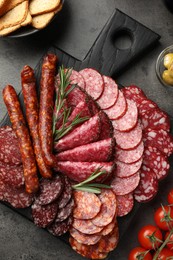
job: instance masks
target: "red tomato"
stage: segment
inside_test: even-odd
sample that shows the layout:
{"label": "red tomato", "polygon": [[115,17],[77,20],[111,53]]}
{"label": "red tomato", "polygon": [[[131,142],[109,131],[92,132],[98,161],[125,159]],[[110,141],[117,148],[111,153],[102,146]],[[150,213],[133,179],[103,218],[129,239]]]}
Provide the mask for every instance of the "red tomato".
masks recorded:
{"label": "red tomato", "polygon": [[168,257],[173,256],[173,251],[171,251],[171,250],[167,248],[163,248],[162,251],[161,251],[156,259],[157,260],[164,260],[173,259]]}
{"label": "red tomato", "polygon": [[160,207],[156,210],[154,214],[154,218],[155,222],[159,228],[166,231],[170,230],[173,226],[173,207],[167,206],[164,206]]}
{"label": "red tomato", "polygon": [[128,259],[129,260],[152,260],[152,254],[151,256],[150,252],[147,252],[146,254],[146,249],[145,249],[141,247],[136,247],[132,249],[129,254]]}
{"label": "red tomato", "polygon": [[[168,247],[166,248],[170,248],[168,249],[173,250],[173,234],[172,234],[169,239],[169,241],[166,246]],[[169,230],[167,233],[166,231],[165,237],[165,241],[170,233]]]}
{"label": "red tomato", "polygon": [[153,225],[147,225],[143,227],[142,227],[139,232],[138,235],[138,240],[141,246],[146,249],[157,249],[160,245],[162,242],[162,234],[159,228]]}
{"label": "red tomato", "polygon": [[167,199],[168,203],[173,205],[173,189],[171,189],[168,194]]}

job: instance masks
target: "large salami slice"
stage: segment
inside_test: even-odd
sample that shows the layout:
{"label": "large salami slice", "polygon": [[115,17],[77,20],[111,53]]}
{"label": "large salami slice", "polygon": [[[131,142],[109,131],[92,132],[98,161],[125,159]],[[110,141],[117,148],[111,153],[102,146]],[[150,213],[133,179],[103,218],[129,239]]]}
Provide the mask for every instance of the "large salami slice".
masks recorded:
{"label": "large salami slice", "polygon": [[141,124],[138,122],[136,126],[131,130],[128,132],[121,132],[117,130],[114,129],[114,135],[116,142],[118,146],[119,147],[124,150],[127,150],[136,148],[138,146],[142,139],[142,131]]}
{"label": "large salami slice", "polygon": [[155,147],[166,155],[169,156],[173,153],[173,138],[171,134],[166,131],[162,129],[155,129],[147,128],[144,133],[143,136],[143,138],[145,146],[151,146]]}
{"label": "large salami slice", "polygon": [[55,236],[60,236],[66,233],[70,228],[72,224],[73,220],[72,216],[69,216],[67,219],[62,222],[54,222],[48,227],[47,228],[48,231]]}
{"label": "large salami slice", "polygon": [[110,190],[102,190],[101,194],[99,195],[98,196],[102,204],[100,212],[91,220],[94,225],[101,227],[103,227],[111,223],[116,213],[117,208],[116,207],[117,203],[116,202],[116,198],[114,192]]}
{"label": "large salami slice", "polygon": [[73,131],[66,135],[56,143],[54,148],[55,148],[56,151],[62,151],[74,148],[75,147],[93,142],[98,140],[100,133],[100,119],[98,114],[94,115],[96,116],[91,117],[88,121],[84,122],[81,126],[79,126],[73,130]]}
{"label": "large salami slice", "polygon": [[131,163],[129,164],[118,161],[116,161],[116,175],[121,178],[124,178],[129,177],[133,175],[137,172],[138,172],[142,164],[143,160],[142,156],[141,159],[140,158],[137,162]]}
{"label": "large salami slice", "polygon": [[102,175],[95,180],[96,181],[102,181],[106,179],[112,172],[114,168],[114,163],[112,162],[72,162],[68,161],[62,162],[58,161],[60,162],[57,162],[55,170],[63,173],[69,177],[69,178],[78,182],[81,182],[87,179],[92,173],[101,168],[102,171],[105,170],[105,174]]}
{"label": "large salami slice", "polygon": [[74,70],[72,70],[70,77],[70,84],[76,84],[80,87],[84,89],[85,89],[85,84],[86,86],[85,81],[82,75],[78,72]]}
{"label": "large salami slice", "polygon": [[129,177],[125,178],[121,178],[117,177],[114,178],[111,184],[111,186],[116,195],[124,195],[129,193],[133,191],[138,186],[140,179],[140,173],[138,172],[133,175]]}
{"label": "large salami slice", "polygon": [[126,98],[125,98],[123,93],[119,90],[118,95],[118,96],[117,100],[113,106],[103,111],[109,116],[109,118],[112,120],[118,119],[124,115],[126,113],[127,109],[127,103]]}
{"label": "large salami slice", "polygon": [[136,201],[141,202],[147,202],[151,200],[157,194],[158,188],[158,181],[156,175],[150,168],[143,165],[142,169],[141,170],[141,176],[139,184],[137,188],[135,189],[134,193],[134,197]]}
{"label": "large salami slice", "polygon": [[125,163],[133,163],[137,161],[142,157],[144,150],[144,145],[143,141],[141,141],[138,146],[129,150],[124,150],[120,148],[117,145],[116,147],[116,151],[115,156],[117,160]]}
{"label": "large salami slice", "polygon": [[82,233],[73,227],[70,230],[70,234],[77,242],[87,245],[93,245],[97,243],[101,238],[101,234],[97,233],[99,234],[94,234],[90,235],[92,234],[89,235]]}
{"label": "large salami slice", "polygon": [[95,101],[96,100],[99,99],[100,95],[101,96],[104,89],[104,82],[100,73],[95,70],[91,68],[85,68],[79,72],[83,77],[85,81],[85,89],[89,95],[93,97]]}
{"label": "large salami slice", "polygon": [[120,118],[112,121],[112,122],[114,129],[124,132],[129,131],[135,127],[138,121],[138,112],[137,107],[134,101],[127,99],[127,110],[123,117]]}
{"label": "large salami slice", "polygon": [[94,161],[99,162],[106,162],[111,160],[113,156],[115,147],[115,142],[113,138],[108,138],[110,139],[107,139],[99,141],[85,145],[74,148],[60,153],[56,155],[57,161],[76,161],[83,162],[81,161],[90,162]]}
{"label": "large salami slice", "polygon": [[86,99],[88,95],[87,94],[83,89],[77,86],[75,88],[74,87],[72,91],[70,91],[70,92],[67,96],[66,102],[67,100],[67,106],[70,107],[74,108],[75,107],[78,105],[79,101],[81,101],[85,102]]}
{"label": "large salami slice", "polygon": [[134,85],[130,85],[132,86],[124,87],[122,90],[123,94],[124,92],[125,97],[131,100],[135,101],[136,104],[140,104],[144,99],[146,100],[147,98],[143,91],[138,87]]}
{"label": "large salami slice", "polygon": [[72,189],[71,184],[69,180],[65,175],[64,178],[64,187],[62,192],[57,201],[59,209],[61,209],[65,207],[70,200],[72,196]]}
{"label": "large salami slice", "polygon": [[136,102],[137,108],[138,106],[138,110],[139,116],[143,117],[142,116],[149,111],[154,110],[152,109],[158,108],[157,104],[151,100],[149,99],[144,99],[139,103]]}
{"label": "large salami slice", "polygon": [[93,193],[79,191],[75,191],[74,193],[75,207],[73,212],[73,216],[78,219],[91,219],[95,217],[99,212],[101,207],[101,203],[98,197]]}
{"label": "large salami slice", "polygon": [[117,202],[117,216],[120,217],[124,216],[128,214],[133,209],[134,203],[133,193],[128,193],[130,194],[122,195],[118,195],[116,196]]}
{"label": "large salami slice", "polygon": [[101,128],[99,139],[102,140],[112,137],[113,137],[113,127],[111,122],[108,116],[102,111],[100,111],[99,116],[100,116]]}
{"label": "large salami slice", "polygon": [[74,201],[72,198],[67,205],[63,208],[62,209],[58,209],[58,212],[54,221],[57,222],[61,222],[65,220],[72,214],[74,206]]}
{"label": "large salami slice", "polygon": [[118,87],[115,81],[111,78],[106,76],[101,76],[103,77],[104,85],[104,90],[101,96],[97,101],[97,102],[100,106],[102,110],[107,109],[113,106],[117,100],[118,96]]}
{"label": "large salami slice", "polygon": [[74,218],[73,225],[73,227],[82,233],[87,234],[96,234],[100,232],[103,228],[104,227],[100,227],[95,225],[90,221],[92,220],[86,220],[78,219]]}
{"label": "large salami slice", "polygon": [[12,128],[8,126],[5,126],[0,128],[0,161],[7,163],[11,165],[17,165],[21,164],[21,156],[19,148],[18,140]]}

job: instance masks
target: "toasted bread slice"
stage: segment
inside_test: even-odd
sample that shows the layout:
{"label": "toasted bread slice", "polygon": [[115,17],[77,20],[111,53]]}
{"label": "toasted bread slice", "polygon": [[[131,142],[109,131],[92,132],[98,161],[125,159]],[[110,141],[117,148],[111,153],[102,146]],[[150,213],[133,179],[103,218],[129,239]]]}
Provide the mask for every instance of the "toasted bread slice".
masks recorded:
{"label": "toasted bread slice", "polygon": [[4,15],[6,13],[12,9],[19,4],[25,1],[26,0],[14,0],[10,1],[8,0],[4,0],[4,5],[3,3],[2,8],[0,4],[0,16]]}
{"label": "toasted bread slice", "polygon": [[39,15],[32,17],[32,25],[33,27],[38,29],[42,29],[47,26],[57,12],[59,12],[62,8],[62,4],[60,4],[58,8],[54,11],[44,14]]}
{"label": "toasted bread slice", "polygon": [[15,7],[11,10],[1,17],[0,18],[0,30],[13,26],[21,24],[26,18],[28,11],[28,1],[25,1]]}
{"label": "toasted bread slice", "polygon": [[53,11],[57,9],[61,2],[61,0],[50,0],[52,1],[48,0],[31,0],[30,3],[29,7],[30,13],[33,16],[41,14],[43,14]]}
{"label": "toasted bread slice", "polygon": [[5,29],[0,30],[0,36],[5,36],[15,31],[21,27],[20,23],[19,25],[17,25],[5,28]]}
{"label": "toasted bread slice", "polygon": [[31,24],[32,22],[32,17],[28,11],[28,13],[26,18],[21,24],[21,26],[25,26]]}

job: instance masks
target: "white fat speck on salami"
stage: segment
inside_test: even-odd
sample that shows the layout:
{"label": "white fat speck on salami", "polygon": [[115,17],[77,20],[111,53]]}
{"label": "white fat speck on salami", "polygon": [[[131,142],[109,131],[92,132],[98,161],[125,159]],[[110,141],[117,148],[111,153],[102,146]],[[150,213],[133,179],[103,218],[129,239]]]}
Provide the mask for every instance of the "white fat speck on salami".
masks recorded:
{"label": "white fat speck on salami", "polygon": [[123,117],[122,117],[118,119],[112,120],[112,122],[114,129],[124,132],[129,131],[135,127],[138,121],[138,110],[136,105],[134,101],[127,99],[127,110]]}
{"label": "white fat speck on salami", "polygon": [[150,168],[143,165],[143,166],[141,170],[141,176],[140,181],[138,187],[135,189],[134,193],[134,197],[136,201],[141,202],[147,202],[154,198],[154,197],[157,193],[158,189],[158,181],[156,175]]}
{"label": "white fat speck on salami", "polygon": [[94,69],[90,68],[86,68],[78,72],[83,76],[83,77],[85,81],[85,89],[89,95],[93,97],[95,101],[96,100],[99,99],[100,95],[101,96],[104,89],[104,82],[102,77],[99,72]]}
{"label": "white fat speck on salami", "polygon": [[129,193],[135,190],[139,183],[140,179],[140,173],[138,172],[133,175],[129,177],[125,178],[120,178],[116,176],[113,180],[111,184],[111,186],[113,190],[116,195],[124,195]]}
{"label": "white fat speck on salami", "polygon": [[73,227],[70,230],[70,234],[74,239],[80,243],[87,245],[93,245],[97,243],[101,238],[101,234],[100,233],[96,234],[89,235],[82,233]]}
{"label": "white fat speck on salami", "polygon": [[74,220],[72,226],[76,229],[82,233],[87,234],[95,234],[100,232],[103,228],[104,227],[100,227],[95,225],[90,221],[92,220],[88,220],[78,219],[74,218]]}
{"label": "white fat speck on salami", "polygon": [[142,138],[142,130],[140,122],[138,122],[136,126],[134,128],[127,132],[122,132],[118,130],[114,129],[114,136],[118,147],[119,147],[124,150],[128,150],[136,148],[141,142]]}
{"label": "white fat speck on salami", "polygon": [[117,215],[118,217],[122,217],[126,215],[131,212],[132,208],[133,210],[134,202],[133,193],[128,193],[130,194],[122,195],[118,195],[116,196],[117,202]]}
{"label": "white fat speck on salami", "polygon": [[146,101],[147,98],[142,89],[135,85],[130,85],[132,86],[129,86],[122,88],[122,92],[124,93],[125,97],[129,99],[134,101],[137,105],[138,107],[138,103],[139,105],[142,101],[143,100],[145,99]]}
{"label": "white fat speck on salami", "polygon": [[129,150],[124,150],[120,148],[117,145],[116,147],[115,156],[116,160],[126,163],[133,163],[137,161],[142,157],[144,150],[144,145],[143,141],[141,141],[138,146]]}
{"label": "white fat speck on salami", "polygon": [[170,167],[170,165],[167,156],[166,156],[155,147],[151,146],[146,146],[145,149],[143,157],[143,164],[147,166],[154,171],[158,180],[164,179],[167,175],[169,171]]}
{"label": "white fat speck on salami", "polygon": [[64,234],[68,231],[69,231],[69,230],[71,226],[73,221],[73,217],[71,216],[70,215],[67,219],[62,222],[54,222],[48,227],[47,228],[48,231],[55,236],[60,236]]}
{"label": "white fat speck on salami", "polygon": [[91,219],[95,217],[99,212],[101,208],[101,202],[97,196],[93,193],[78,191],[74,191],[73,196],[74,194],[75,207],[73,212],[73,216],[78,219]]}
{"label": "white fat speck on salami", "polygon": [[104,112],[105,111],[100,111],[99,114],[101,125],[101,129],[99,139],[102,140],[112,137],[113,137],[113,128],[112,123],[109,118]]}
{"label": "white fat speck on salami", "polygon": [[56,217],[54,221],[57,222],[61,222],[65,220],[72,214],[74,206],[74,201],[72,198],[65,207],[61,209],[58,209],[58,211]]}
{"label": "white fat speck on salami", "polygon": [[78,72],[74,70],[72,70],[70,77],[70,84],[76,84],[83,89],[85,89],[85,84],[86,86],[85,81],[82,75]]}
{"label": "white fat speck on salami", "polygon": [[142,156],[139,160],[133,163],[128,164],[123,162],[117,161],[116,159],[115,163],[116,161],[116,176],[121,177],[119,178],[124,178],[129,177],[133,175],[140,170],[143,160]]}
{"label": "white fat speck on salami", "polygon": [[61,209],[65,207],[70,200],[72,196],[72,187],[70,182],[67,176],[64,176],[64,186],[63,190],[61,194],[58,198],[57,201],[59,210],[60,209]]}
{"label": "white fat speck on salami", "polygon": [[104,188],[98,196],[101,202],[101,208],[99,213],[93,218],[91,220],[94,225],[101,227],[103,227],[111,223],[116,213],[117,208],[116,197],[113,191],[111,190],[105,189]]}
{"label": "white fat speck on salami", "polygon": [[97,102],[100,106],[102,110],[107,109],[113,106],[117,100],[118,96],[118,87],[115,81],[111,78],[107,76],[102,76],[104,83],[104,90],[101,96],[97,101]]}
{"label": "white fat speck on salami", "polygon": [[109,108],[104,110],[104,111],[108,116],[111,120],[119,119],[120,118],[126,113],[127,109],[127,103],[126,98],[125,98],[123,93],[119,90],[118,95],[118,96],[117,100],[113,106]]}

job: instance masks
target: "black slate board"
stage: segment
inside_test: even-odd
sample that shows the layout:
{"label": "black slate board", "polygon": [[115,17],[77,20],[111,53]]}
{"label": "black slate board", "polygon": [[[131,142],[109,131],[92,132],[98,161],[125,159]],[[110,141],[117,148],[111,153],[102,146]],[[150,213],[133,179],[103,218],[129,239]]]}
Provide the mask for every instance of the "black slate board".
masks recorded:
{"label": "black slate board", "polygon": [[[130,64],[138,57],[142,56],[146,50],[148,50],[156,44],[160,37],[160,36],[136,21],[120,11],[116,10],[107,23],[86,57],[82,62],[76,59],[71,55],[63,52],[57,48],[55,43],[46,53],[50,52],[55,53],[58,57],[58,66],[62,64],[67,67],[72,67],[77,70],[87,67],[92,67],[100,71],[100,73],[114,77],[115,77],[120,73]],[[132,212],[127,216],[119,220],[120,234],[120,238],[122,237],[125,231],[128,227],[139,208],[139,204],[136,204]],[[114,45],[114,43],[117,37],[123,33],[128,34],[131,38],[132,43],[130,48],[121,50]],[[27,218],[25,219],[31,220],[30,209],[17,209],[11,208],[16,212]],[[41,70],[42,58],[35,69],[35,74],[37,79],[38,89],[39,93],[39,82]],[[0,124],[0,127],[4,125],[9,125],[10,121],[8,115],[6,115]],[[68,244],[68,235],[63,236],[59,238]],[[23,110],[24,110],[22,94],[20,92],[19,96],[20,100]],[[110,255],[107,259],[111,259]],[[8,204],[4,204],[10,207]]]}

